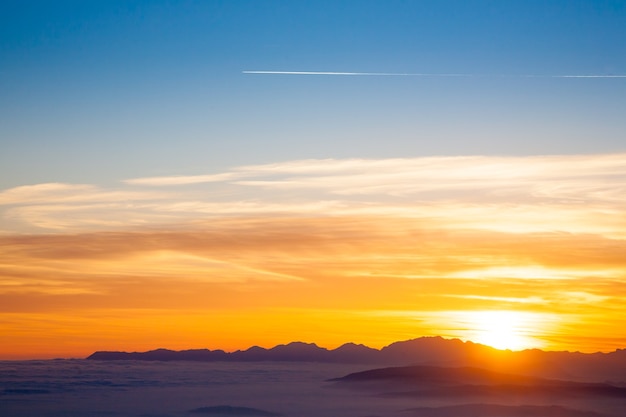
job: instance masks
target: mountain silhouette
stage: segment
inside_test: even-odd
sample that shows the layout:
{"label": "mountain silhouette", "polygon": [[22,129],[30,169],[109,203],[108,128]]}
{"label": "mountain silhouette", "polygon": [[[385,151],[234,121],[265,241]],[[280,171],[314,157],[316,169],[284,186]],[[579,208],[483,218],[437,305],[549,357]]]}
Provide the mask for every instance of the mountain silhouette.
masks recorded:
{"label": "mountain silhouette", "polygon": [[460,416],[467,417],[535,417],[539,416],[560,417],[605,417],[605,414],[598,413],[593,411],[572,409],[572,408],[555,405],[511,405],[489,404],[464,404],[460,405],[435,407],[423,407],[413,408],[405,411],[404,415],[408,417],[456,417]]}
{"label": "mountain silhouette", "polygon": [[605,383],[578,382],[511,374],[472,367],[455,368],[432,366],[406,366],[375,369],[354,373],[343,377],[330,380],[338,385],[364,387],[371,389],[383,389],[387,396],[434,397],[477,397],[492,398],[496,396],[502,398],[518,398],[522,395],[526,398],[534,397],[538,398],[560,396],[599,396],[626,399],[626,388]]}
{"label": "mountain silhouette", "polygon": [[366,364],[385,363],[386,359],[381,355],[381,351],[362,345],[347,343],[333,350],[320,347],[313,343],[293,342],[285,345],[278,345],[270,349],[254,346],[248,349],[227,353],[222,350],[214,350],[202,349],[175,351],[162,348],[145,352],[97,351],[86,358],[90,360],[128,360],[169,361],[180,360],[191,361],[227,361],[231,362],[264,361],[315,362],[346,363],[362,363]]}
{"label": "mountain silhouette", "polygon": [[[530,417],[539,416],[562,417],[620,417],[624,413],[616,414],[612,410],[623,410],[626,403],[626,386],[618,386],[603,382],[579,382],[512,374],[472,367],[406,366],[373,369],[354,373],[338,378],[330,379],[333,388],[359,390],[371,396],[382,399],[394,399],[414,402],[423,406],[404,410],[403,415],[425,417],[455,417],[459,416],[476,417]],[[603,410],[602,413],[590,410]]]}
{"label": "mountain silhouette", "polygon": [[626,384],[626,349],[621,349],[608,353],[587,353],[560,351],[545,351],[534,349],[520,351],[500,350],[476,343],[438,337],[424,337],[415,339],[393,343],[379,350],[351,342],[330,350],[312,343],[294,342],[267,349],[257,346],[229,353],[222,350],[199,349],[176,351],[165,349],[159,349],[143,352],[97,351],[86,358],[93,360],[197,361],[214,361],[237,362],[271,361],[313,362],[356,364],[379,366],[416,365],[426,365],[452,367],[474,367],[518,374],[557,377],[574,380],[610,380]]}

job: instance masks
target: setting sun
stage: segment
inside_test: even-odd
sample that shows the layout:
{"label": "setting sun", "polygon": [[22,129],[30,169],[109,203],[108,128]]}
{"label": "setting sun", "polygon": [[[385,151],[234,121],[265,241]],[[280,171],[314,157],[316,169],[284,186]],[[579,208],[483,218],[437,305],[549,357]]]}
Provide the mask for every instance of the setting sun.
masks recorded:
{"label": "setting sun", "polygon": [[468,338],[478,343],[488,345],[498,349],[522,350],[524,349],[541,347],[542,343],[538,340],[531,336],[538,325],[538,318],[531,313],[511,311],[479,311],[475,312],[468,312],[466,317],[468,328]]}

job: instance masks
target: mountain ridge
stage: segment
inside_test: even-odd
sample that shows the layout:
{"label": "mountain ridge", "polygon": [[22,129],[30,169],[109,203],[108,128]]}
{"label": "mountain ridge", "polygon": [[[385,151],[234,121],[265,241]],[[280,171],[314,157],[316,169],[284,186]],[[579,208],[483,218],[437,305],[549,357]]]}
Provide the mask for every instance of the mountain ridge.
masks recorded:
{"label": "mountain ridge", "polygon": [[106,361],[117,360],[170,361],[241,362],[275,361],[282,362],[316,362],[373,365],[431,365],[457,367],[468,366],[532,375],[548,375],[577,379],[601,378],[626,384],[626,349],[620,349],[606,353],[586,353],[563,351],[545,351],[537,349],[531,349],[519,351],[501,350],[469,341],[465,342],[458,339],[446,339],[437,336],[419,338],[395,342],[380,349],[375,349],[361,344],[347,343],[333,349],[322,348],[314,343],[294,342],[278,345],[268,349],[257,346],[231,352],[221,350],[195,349],[176,351],[162,348],[144,352],[96,351],[85,359]]}

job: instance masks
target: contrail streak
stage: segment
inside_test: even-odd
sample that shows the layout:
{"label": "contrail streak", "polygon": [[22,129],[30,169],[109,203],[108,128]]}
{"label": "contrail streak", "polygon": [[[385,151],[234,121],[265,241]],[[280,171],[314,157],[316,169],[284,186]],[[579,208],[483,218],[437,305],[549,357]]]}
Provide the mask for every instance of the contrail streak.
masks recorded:
{"label": "contrail streak", "polygon": [[241,71],[245,74],[268,74],[291,75],[328,75],[351,76],[419,76],[426,77],[430,76],[447,77],[472,77],[472,74],[441,74],[419,73],[382,73],[360,72],[334,72],[312,71]]}
{"label": "contrail streak", "polygon": [[309,75],[332,76],[398,76],[421,77],[474,77],[487,78],[491,77],[498,78],[626,78],[626,75],[604,75],[600,74],[578,75],[533,75],[529,74],[507,75],[485,75],[458,73],[385,73],[363,72],[347,72],[313,71],[278,71],[256,70],[247,70],[241,72],[244,74],[260,74],[283,75]]}
{"label": "contrail streak", "polygon": [[557,75],[553,76],[547,76],[545,77],[560,78],[626,78],[626,75]]}

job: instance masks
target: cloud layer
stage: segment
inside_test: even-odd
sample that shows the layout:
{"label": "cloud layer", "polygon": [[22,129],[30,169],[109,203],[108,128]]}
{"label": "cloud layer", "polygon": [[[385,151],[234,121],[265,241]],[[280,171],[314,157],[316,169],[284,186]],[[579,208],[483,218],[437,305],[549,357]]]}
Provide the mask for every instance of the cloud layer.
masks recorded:
{"label": "cloud layer", "polygon": [[120,227],[179,223],[224,216],[284,215],[303,216],[377,216],[406,217],[436,222],[443,227],[515,231],[553,231],[597,234],[623,238],[626,225],[621,210],[626,202],[626,154],[525,157],[438,157],[372,160],[303,160],[272,164],[238,167],[226,172],[196,175],[137,178],[127,180],[114,189],[85,184],[41,184],[18,187],[1,192],[2,229],[5,233],[43,231],[87,231]]}
{"label": "cloud layer", "polygon": [[69,331],[81,335],[81,341],[128,340],[135,347],[174,334],[181,348],[201,345],[201,335],[208,331],[236,349],[265,341],[270,345],[295,339],[315,341],[331,346],[351,340],[380,346],[391,341],[429,334],[470,338],[482,327],[468,322],[467,311],[519,312],[533,318],[533,329],[523,328],[527,340],[544,347],[590,350],[623,346],[623,306],[626,299],[626,154],[524,157],[442,157],[370,160],[306,160],[238,167],[222,173],[130,179],[111,189],[92,184],[38,184],[13,188],[0,193],[3,232],[0,236],[0,304],[3,313],[0,328],[4,334],[21,335],[3,348],[17,350],[41,345],[41,337],[57,338]]}

